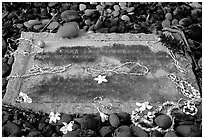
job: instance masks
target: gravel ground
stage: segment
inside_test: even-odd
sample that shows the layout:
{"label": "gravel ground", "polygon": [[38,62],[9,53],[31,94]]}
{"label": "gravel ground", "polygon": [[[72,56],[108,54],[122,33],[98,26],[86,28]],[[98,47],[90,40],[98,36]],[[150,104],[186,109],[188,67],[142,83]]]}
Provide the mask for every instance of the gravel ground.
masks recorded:
{"label": "gravel ground", "polygon": [[[6,78],[10,73],[14,58],[9,54],[16,50],[18,46],[14,40],[20,37],[21,31],[30,32],[51,32],[59,34],[62,37],[76,37],[81,32],[122,33],[150,33],[161,34],[163,28],[171,26],[179,25],[181,26],[190,45],[190,48],[193,53],[195,60],[198,64],[199,68],[194,69],[195,74],[200,84],[202,80],[201,74],[202,64],[201,56],[202,57],[201,45],[202,41],[202,7],[201,3],[165,3],[157,2],[153,3],[145,2],[140,3],[128,2],[104,2],[98,3],[94,2],[88,3],[57,3],[53,2],[47,3],[9,3],[4,2],[2,5],[3,10],[2,19],[3,23],[2,38],[2,52],[3,56],[2,61],[2,96],[4,96],[7,83]],[[93,136],[91,137],[104,136],[129,137],[133,136],[137,137],[160,136],[158,137],[187,136],[196,137],[202,135],[202,110],[201,105],[197,106],[198,111],[196,115],[192,116],[177,112],[174,113],[174,125],[172,129],[165,132],[154,130],[149,132],[144,130],[131,122],[131,115],[124,112],[118,113],[114,113],[108,116],[107,120],[103,123],[99,113],[94,115],[86,114],[76,114],[72,115],[64,114],[60,115],[61,119],[55,123],[50,123],[50,119],[48,114],[19,109],[11,106],[3,105],[2,112],[2,135],[6,137],[10,136],[39,137],[37,136],[54,137],[62,136],[69,137],[84,137]],[[160,127],[163,130],[170,128],[172,124],[172,120],[167,114],[158,113],[154,119],[153,124]],[[62,127],[66,127],[66,130],[62,131]],[[70,123],[66,126],[62,126],[68,123]]]}

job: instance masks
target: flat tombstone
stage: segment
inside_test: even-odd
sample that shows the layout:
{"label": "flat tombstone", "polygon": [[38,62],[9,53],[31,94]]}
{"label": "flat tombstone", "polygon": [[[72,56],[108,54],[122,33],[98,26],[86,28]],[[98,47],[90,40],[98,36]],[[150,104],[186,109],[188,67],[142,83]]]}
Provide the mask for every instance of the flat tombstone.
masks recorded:
{"label": "flat tombstone", "polygon": [[[37,111],[42,111],[48,113],[52,111],[56,112],[73,113],[96,113],[98,106],[104,113],[110,113],[123,111],[130,112],[135,109],[135,103],[148,101],[153,105],[159,105],[167,101],[177,101],[181,98],[186,98],[176,83],[168,77],[175,75],[180,79],[187,81],[198,90],[195,78],[190,66],[184,67],[189,63],[186,58],[178,57],[180,67],[184,68],[186,73],[180,72],[174,61],[167,51],[166,47],[159,42],[157,36],[150,34],[102,34],[98,33],[82,35],[76,38],[68,39],[57,38],[53,33],[41,33],[23,32],[21,35],[22,40],[20,42],[19,47],[15,54],[15,60],[9,80],[6,93],[3,99],[3,103]],[[17,102],[20,91],[24,93],[32,100],[32,103],[21,103]],[[43,40],[46,46],[42,49],[31,45],[26,39],[37,41],[38,40]]]}

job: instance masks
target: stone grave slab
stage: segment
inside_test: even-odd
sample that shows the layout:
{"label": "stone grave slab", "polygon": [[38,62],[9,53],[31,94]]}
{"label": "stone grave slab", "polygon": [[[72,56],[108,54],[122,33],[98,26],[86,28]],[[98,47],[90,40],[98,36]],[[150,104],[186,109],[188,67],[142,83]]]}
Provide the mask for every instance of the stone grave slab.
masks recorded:
{"label": "stone grave slab", "polygon": [[[104,112],[107,113],[119,112],[123,111],[130,112],[135,109],[135,103],[148,101],[153,105],[159,105],[167,101],[177,101],[181,98],[187,98],[177,86],[175,82],[168,78],[171,74],[175,75],[181,79],[187,81],[196,89],[198,88],[191,66],[186,58],[180,56],[176,56],[180,67],[186,70],[186,73],[182,72],[176,67],[175,62],[168,52],[167,48],[157,41],[159,36],[151,34],[117,34],[113,33],[109,34],[102,34],[98,33],[84,34],[76,38],[70,39],[63,39],[58,37],[53,33],[44,33],[22,32],[18,50],[14,54],[15,60],[9,80],[6,93],[3,99],[3,103],[13,105],[17,107],[50,113],[51,111],[55,112],[72,113],[97,113],[97,106]],[[20,92],[26,93],[33,103],[19,103],[18,98]],[[42,49],[32,45],[29,40],[35,42],[39,40],[43,40],[46,46]]]}

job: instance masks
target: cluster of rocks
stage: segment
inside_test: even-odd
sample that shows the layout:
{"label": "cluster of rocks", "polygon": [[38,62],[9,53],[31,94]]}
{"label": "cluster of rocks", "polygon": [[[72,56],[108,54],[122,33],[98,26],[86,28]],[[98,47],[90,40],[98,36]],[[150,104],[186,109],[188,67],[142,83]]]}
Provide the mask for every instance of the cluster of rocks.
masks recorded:
{"label": "cluster of rocks", "polygon": [[[40,113],[35,113],[31,111],[27,110],[22,110],[9,106],[3,106],[3,119],[2,123],[3,127],[2,130],[3,136],[10,136],[41,137],[100,137],[181,137],[179,136],[188,137],[196,137],[201,136],[201,124],[196,125],[194,122],[201,122],[197,120],[201,120],[201,117],[196,119],[195,117],[184,115],[181,113],[175,113],[176,123],[172,130],[166,132],[162,132],[155,130],[156,131],[147,132],[138,126],[133,124],[131,121],[131,115],[125,112],[115,113],[110,114],[108,119],[104,122],[101,121],[100,113],[92,114],[67,114],[61,113],[61,119],[55,123],[49,123],[49,118],[48,114]],[[164,114],[160,114],[154,118],[154,122],[155,126],[158,126],[164,130],[169,129],[172,125],[172,120],[168,115]],[[74,121],[73,128],[72,126],[73,131],[69,131],[65,134],[60,130],[63,126],[63,122],[68,123],[71,121]]]}
{"label": "cluster of rocks", "polygon": [[[16,50],[18,46],[13,40],[19,38],[22,31],[26,31],[39,32],[44,31],[51,32],[55,32],[62,37],[75,37],[84,32],[119,33],[123,33],[127,32],[132,33],[161,33],[162,28],[168,27],[172,25],[181,25],[193,52],[199,63],[199,66],[202,67],[202,62],[201,58],[202,54],[201,48],[202,34],[202,7],[201,3],[165,3],[157,2],[153,3],[149,2],[105,2],[63,3],[53,2],[47,3],[41,2],[15,3],[5,2],[1,4],[3,9],[2,22],[3,29],[2,30],[2,52],[3,56],[2,63],[2,95],[3,97],[6,89],[7,82],[6,78],[10,73],[14,59],[8,52]],[[142,137],[155,136],[168,137],[177,136],[192,137],[201,136],[202,107],[200,106],[197,116],[192,116],[186,115],[179,113],[174,113],[175,121],[174,130],[163,133],[156,130],[152,132],[147,132],[131,123],[130,114],[124,112],[111,114],[106,122],[101,122],[99,114],[85,114],[81,115],[77,114],[72,115],[62,114],[61,120],[55,124],[49,123],[49,118],[47,114],[40,113],[18,109],[10,106],[3,106],[2,117],[3,117],[2,124],[2,135],[8,137],[17,136],[40,137],[44,136],[48,137],[52,136],[54,137],[63,136],[67,137],[78,136],[82,137],[89,136],[100,136],[104,137],[108,136],[125,137]],[[167,115],[161,114],[154,119],[154,124],[165,130],[169,128],[172,124],[171,118]],[[67,134],[63,134],[59,129],[63,126],[62,122],[68,123],[73,120],[74,122],[73,131],[67,132]]]}

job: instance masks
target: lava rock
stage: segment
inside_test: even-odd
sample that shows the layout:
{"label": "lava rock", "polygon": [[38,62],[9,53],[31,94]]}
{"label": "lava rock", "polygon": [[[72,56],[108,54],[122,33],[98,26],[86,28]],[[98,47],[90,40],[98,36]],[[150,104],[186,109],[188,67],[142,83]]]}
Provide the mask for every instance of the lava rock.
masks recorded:
{"label": "lava rock", "polygon": [[132,135],[131,134],[131,130],[129,126],[126,126],[125,125],[118,127],[115,131],[115,136],[118,137],[131,137]]}
{"label": "lava rock", "polygon": [[36,131],[38,130],[34,131],[30,131],[30,133],[26,136],[29,137],[43,137],[43,136],[40,131]]}
{"label": "lava rock", "polygon": [[149,136],[148,133],[141,129],[141,128],[137,126],[132,125],[130,126],[133,136],[138,137],[148,137]]}
{"label": "lava rock", "polygon": [[174,131],[169,131],[163,136],[166,137],[178,137]]}
{"label": "lava rock", "polygon": [[171,118],[167,115],[159,115],[159,116],[155,118],[154,122],[160,127],[164,129],[167,129],[171,127],[172,123],[172,122]]}
{"label": "lava rock", "polygon": [[121,112],[116,115],[119,117],[119,118],[122,124],[129,124],[131,121],[131,115],[129,113],[125,112]]}
{"label": "lava rock", "polygon": [[79,14],[75,11],[73,10],[67,10],[61,13],[61,15],[62,20],[63,20],[67,22],[74,21],[78,21],[80,18]]}
{"label": "lava rock", "polygon": [[3,136],[5,136],[6,137],[11,135],[16,137],[20,137],[22,135],[21,128],[17,125],[13,123],[9,122],[7,122],[7,124],[2,127],[2,132]]}
{"label": "lava rock", "polygon": [[8,75],[8,73],[10,70],[9,64],[8,66],[6,63],[2,63],[2,77],[4,77],[7,73]]}
{"label": "lava rock", "polygon": [[79,31],[80,31],[77,23],[75,22],[68,22],[70,23],[66,23],[61,27],[59,28],[56,34],[58,36],[64,38],[70,38],[75,37],[79,35]]}
{"label": "lava rock", "polygon": [[113,113],[113,115],[112,113],[109,117],[109,121],[111,125],[111,126],[116,127],[118,127],[120,125],[120,121],[117,115]]}
{"label": "lava rock", "polygon": [[176,132],[180,135],[184,137],[197,137],[201,136],[201,132],[198,128],[197,126],[193,125],[181,125],[176,128]]}
{"label": "lava rock", "polygon": [[113,132],[115,128],[111,126],[103,126],[100,130],[100,135],[103,137],[111,137],[111,135]]}
{"label": "lava rock", "polygon": [[81,120],[81,126],[82,130],[85,130],[90,129],[94,131],[95,131],[99,128],[98,127],[99,122],[95,119],[93,115],[89,114],[88,114],[84,116],[83,117]]}

